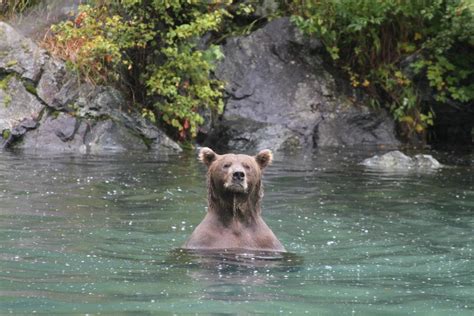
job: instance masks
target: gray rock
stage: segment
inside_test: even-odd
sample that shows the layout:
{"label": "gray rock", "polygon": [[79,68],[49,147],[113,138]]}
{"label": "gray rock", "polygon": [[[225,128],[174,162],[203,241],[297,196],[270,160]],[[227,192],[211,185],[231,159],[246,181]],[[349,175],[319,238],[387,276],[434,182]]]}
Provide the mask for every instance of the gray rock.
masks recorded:
{"label": "gray rock", "polygon": [[9,25],[3,22],[0,22],[0,69],[4,72],[11,73],[13,72],[18,74],[23,78],[36,82],[39,78],[42,66],[44,65],[47,56],[44,50],[39,48],[33,41],[23,36]]}
{"label": "gray rock", "polygon": [[437,160],[430,155],[422,154],[418,154],[413,157],[414,164],[416,168],[420,168],[425,169],[425,168],[430,169],[436,169],[441,168],[444,166],[437,161]]}
{"label": "gray rock", "polygon": [[15,146],[29,152],[80,153],[90,153],[97,154],[101,153],[120,152],[131,150],[147,150],[148,148],[143,139],[124,126],[110,119],[99,121],[77,118],[69,114],[62,112],[56,115],[47,115],[41,121],[39,127],[23,136],[23,141]]}
{"label": "gray rock", "polygon": [[[57,110],[63,110],[68,101],[68,99],[61,96],[69,95],[69,99],[77,97],[77,93],[67,94],[60,90],[65,90],[66,70],[63,62],[51,58],[45,63],[43,73],[37,85],[37,94],[39,98],[49,106]],[[70,80],[72,82],[76,81]]]}
{"label": "gray rock", "polygon": [[442,168],[442,165],[434,158],[430,155],[426,155],[422,154],[416,155],[412,158],[406,155],[399,151],[392,151],[380,156],[376,155],[373,157],[364,160],[361,164],[367,167],[380,169],[387,170],[418,170],[435,169]]}
{"label": "gray rock", "polygon": [[259,4],[256,7],[254,14],[259,17],[266,17],[274,14],[278,11],[280,7],[280,3],[278,1],[274,0],[261,0]]}
{"label": "gray rock", "polygon": [[[71,18],[77,11],[77,7],[85,1],[82,0],[46,0],[41,1],[35,1],[34,5],[31,9],[27,9],[21,14],[21,18],[14,18],[8,21],[12,26],[26,37],[41,40],[52,24],[56,24],[60,22]],[[7,1],[3,1],[4,4]]]}
{"label": "gray rock", "polygon": [[242,151],[257,151],[268,148],[277,149],[285,151],[295,151],[301,149],[300,139],[299,135],[282,125],[274,124],[259,123],[252,120],[237,117],[234,121],[230,117],[225,123],[225,128],[221,128],[221,134],[213,134],[207,141],[217,148],[237,148]]}
{"label": "gray rock", "polygon": [[38,124],[35,120],[25,118],[21,122],[14,126],[12,130],[4,130],[0,135],[0,149],[6,148],[7,147],[17,139],[22,137],[27,131],[35,128],[39,125]]}
{"label": "gray rock", "polygon": [[[98,134],[90,138],[95,139],[87,146],[87,150],[96,153],[103,151],[119,151],[131,149],[135,150],[144,149],[144,138],[149,148],[156,151],[182,151],[181,147],[160,130],[145,119],[129,106],[120,92],[112,87],[94,86],[87,83],[79,83],[75,77],[65,71],[64,66],[56,61],[50,61],[38,85],[38,96],[51,107],[60,110],[73,112],[79,117],[102,121],[109,118],[109,123],[100,122],[92,130],[92,135],[96,130]],[[113,132],[120,134],[114,137]],[[124,129],[128,129],[127,133]],[[103,149],[99,148],[103,145]]]}
{"label": "gray rock", "polygon": [[[25,151],[41,153],[45,152],[62,153],[91,153],[95,154],[116,152],[133,151],[140,151],[151,149],[162,152],[174,152],[182,150],[175,142],[171,140],[158,129],[148,129],[155,132],[153,138],[146,138],[134,129],[126,127],[122,121],[115,121],[110,118],[99,121],[95,119],[88,119],[79,117],[75,117],[70,114],[61,112],[57,113],[46,115],[39,123],[39,127],[27,133],[21,134],[23,137],[22,141],[15,144],[14,148],[19,148]],[[30,129],[24,128],[25,132]]]}
{"label": "gray rock", "polygon": [[71,115],[64,113],[60,113],[57,115],[45,115],[41,120],[37,128],[24,135],[22,141],[14,146],[29,152],[46,153],[86,153],[87,151],[84,141],[85,136],[90,128],[87,123],[79,120]]}
{"label": "gray rock", "polygon": [[36,98],[35,96],[28,92],[19,79],[14,75],[10,75],[1,79],[3,82],[4,88],[0,89],[0,134],[5,130],[11,130],[21,122],[26,119],[38,120],[40,114],[44,107]]}
{"label": "gray rock", "polygon": [[372,111],[361,105],[355,105],[348,96],[344,95],[332,75],[327,71],[320,55],[314,52],[321,47],[320,42],[306,40],[286,17],[271,22],[248,36],[229,39],[222,49],[226,57],[217,67],[216,74],[217,78],[227,82],[226,89],[227,99],[224,113],[211,130],[207,144],[213,146],[212,141],[218,138],[222,147],[231,147],[236,150],[243,150],[251,148],[261,148],[268,144],[272,145],[274,150],[283,150],[289,143],[294,148],[298,147],[308,149],[315,147],[369,144],[398,145],[392,121],[384,111]]}
{"label": "gray rock", "polygon": [[[102,87],[80,82],[76,74],[67,70],[64,63],[47,55],[45,51],[37,47],[31,40],[24,37],[7,24],[0,22],[0,73],[4,74],[0,91],[0,148],[15,147],[37,152],[63,152],[94,153],[130,150],[181,151],[180,146],[169,138],[158,128],[145,120],[137,111],[129,105],[123,95],[117,90],[111,87]],[[47,113],[40,120],[43,111]]]}
{"label": "gray rock", "polygon": [[92,127],[90,132],[85,139],[86,146],[89,153],[97,154],[107,152],[122,152],[130,150],[145,150],[148,148],[138,135],[134,135],[130,130],[110,119],[99,122]]}

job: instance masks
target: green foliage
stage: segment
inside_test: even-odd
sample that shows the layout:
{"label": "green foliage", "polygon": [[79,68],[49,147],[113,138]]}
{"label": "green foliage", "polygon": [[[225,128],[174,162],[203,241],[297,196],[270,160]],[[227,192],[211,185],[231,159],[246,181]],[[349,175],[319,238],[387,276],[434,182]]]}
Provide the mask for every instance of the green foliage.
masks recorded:
{"label": "green foliage", "polygon": [[[214,113],[221,113],[223,106],[222,97],[223,83],[211,78],[215,62],[224,56],[218,46],[207,43],[202,39],[204,35],[218,32],[225,21],[234,18],[228,11],[233,8],[231,0],[217,2],[169,0],[164,1],[142,0],[113,0],[80,7],[79,12],[73,19],[54,26],[51,35],[45,42],[49,50],[67,60],[70,67],[79,72],[82,78],[96,84],[115,82],[129,89],[135,102],[142,107],[142,115],[152,121],[158,120],[174,130],[177,137],[183,140],[196,136],[199,125],[203,123],[202,110],[208,109]],[[238,8],[246,12],[240,4]]]}
{"label": "green foliage", "polygon": [[82,78],[95,84],[102,84],[119,79],[122,66],[132,67],[132,60],[127,54],[127,50],[134,48],[144,48],[153,38],[155,34],[150,26],[133,20],[126,20],[120,15],[111,13],[107,6],[93,6],[84,5],[79,7],[79,13],[74,18],[51,27],[52,36],[46,38],[44,45],[54,54],[66,60],[70,68],[78,72]]}
{"label": "green foliage", "polygon": [[445,101],[449,98],[466,103],[474,100],[474,3],[468,0],[442,0],[420,1],[378,0],[313,1],[293,0],[291,6],[293,14],[292,20],[304,33],[316,36],[321,40],[330,56],[349,76],[353,86],[365,89],[376,100],[372,103],[388,103],[391,111],[407,133],[423,132],[427,126],[433,124],[433,114],[430,107],[423,107],[418,91],[409,74],[411,67],[417,76],[423,76],[435,90],[437,100]]}

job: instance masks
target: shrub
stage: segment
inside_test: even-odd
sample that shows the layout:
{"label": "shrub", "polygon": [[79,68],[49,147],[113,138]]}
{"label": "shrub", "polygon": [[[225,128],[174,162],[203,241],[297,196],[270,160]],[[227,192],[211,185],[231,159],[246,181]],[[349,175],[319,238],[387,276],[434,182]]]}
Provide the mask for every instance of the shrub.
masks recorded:
{"label": "shrub", "polygon": [[409,137],[414,132],[423,133],[428,125],[432,125],[434,113],[430,107],[423,104],[417,88],[414,84],[410,72],[424,77],[435,90],[437,100],[444,101],[449,98],[466,103],[474,99],[474,31],[473,6],[469,0],[442,0],[420,1],[378,0],[313,1],[293,0],[291,6],[294,23],[307,34],[317,36],[321,40],[330,56],[348,75],[354,87],[364,89],[371,95],[373,104],[389,104],[389,108]]}
{"label": "shrub", "polygon": [[214,113],[220,113],[223,107],[222,96],[223,83],[211,78],[214,67],[214,62],[223,56],[218,47],[207,43],[203,40],[204,35],[219,31],[225,21],[233,18],[228,9],[233,8],[232,1],[217,2],[168,0],[163,1],[143,0],[115,0],[99,2],[88,6],[81,6],[78,13],[70,20],[52,27],[51,32],[45,39],[45,44],[50,50],[68,61],[69,66],[79,72],[81,77],[96,84],[114,81],[129,89],[134,100],[142,107],[143,115],[154,121],[156,117],[172,129],[177,137],[183,140],[196,136],[199,125],[203,123],[202,110],[207,109]]}

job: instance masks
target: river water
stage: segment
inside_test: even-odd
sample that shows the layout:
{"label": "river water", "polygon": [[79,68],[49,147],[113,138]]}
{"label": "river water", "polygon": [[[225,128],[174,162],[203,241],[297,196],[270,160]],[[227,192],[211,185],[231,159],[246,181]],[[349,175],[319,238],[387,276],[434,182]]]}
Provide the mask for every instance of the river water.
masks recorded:
{"label": "river water", "polygon": [[39,156],[8,152],[0,153],[0,314],[111,314],[115,315],[186,314],[244,314],[248,313],[310,315],[474,315],[474,183],[472,154],[464,153],[457,157],[445,152],[431,153],[449,167],[433,172],[385,172],[367,169],[357,163],[375,153],[369,150],[348,151],[318,151],[311,155],[277,156],[265,174],[264,218],[291,254],[285,256],[237,257],[231,254],[210,256],[182,253],[177,250],[204,216],[206,204],[205,170],[193,153],[163,156],[148,154],[97,156]]}

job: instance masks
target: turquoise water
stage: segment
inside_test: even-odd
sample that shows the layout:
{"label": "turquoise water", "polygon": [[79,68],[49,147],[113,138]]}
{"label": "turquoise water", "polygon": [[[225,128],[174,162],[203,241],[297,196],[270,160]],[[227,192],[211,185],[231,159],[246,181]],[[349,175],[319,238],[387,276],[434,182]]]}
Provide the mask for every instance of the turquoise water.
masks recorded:
{"label": "turquoise water", "polygon": [[248,313],[309,315],[474,315],[474,182],[471,153],[456,159],[445,153],[431,153],[450,167],[430,173],[388,173],[366,169],[357,163],[374,152],[356,151],[317,151],[314,155],[276,156],[276,160],[265,175],[264,218],[291,254],[283,257],[262,256],[258,258],[181,253],[177,250],[204,216],[206,204],[205,171],[192,154],[173,156],[158,156],[143,154],[94,157],[43,157],[4,152],[0,156],[0,314],[111,314],[115,315],[186,314],[244,314]]}

